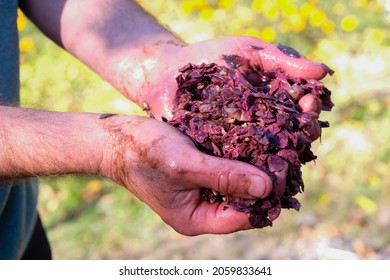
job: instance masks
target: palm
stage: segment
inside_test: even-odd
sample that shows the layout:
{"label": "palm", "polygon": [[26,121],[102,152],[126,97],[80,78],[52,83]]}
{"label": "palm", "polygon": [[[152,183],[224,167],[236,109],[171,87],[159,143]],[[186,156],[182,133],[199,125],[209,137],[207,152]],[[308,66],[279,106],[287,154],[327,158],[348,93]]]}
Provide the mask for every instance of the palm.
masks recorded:
{"label": "palm", "polygon": [[275,46],[250,37],[236,37],[234,38],[229,38],[206,41],[190,45],[182,46],[177,46],[169,45],[162,48],[154,68],[148,72],[148,83],[140,85],[143,91],[147,93],[144,99],[150,108],[150,111],[158,120],[163,116],[167,118],[171,118],[173,100],[175,96],[177,87],[175,78],[179,73],[179,69],[190,62],[195,64],[208,63],[226,64],[222,55],[238,55],[252,60],[256,62],[266,70],[272,70],[279,68],[291,75],[307,79],[322,79],[327,73],[327,68],[322,64],[310,61],[302,56],[299,58],[287,55],[280,50]]}
{"label": "palm", "polygon": [[[231,209],[225,210],[224,203],[211,204],[202,200],[200,188],[208,188],[233,197],[250,198],[259,198],[266,197],[272,189],[271,180],[257,168],[246,163],[209,156],[197,150],[191,141],[169,125],[148,118],[125,129],[125,135],[133,135],[122,143],[119,150],[126,151],[117,161],[115,179],[147,204],[177,231],[190,235],[205,233],[225,233],[250,228],[247,215]],[[257,63],[267,70],[281,69],[291,75],[306,79],[320,79],[326,75],[328,69],[321,64],[309,61],[303,57],[299,58],[288,56],[275,46],[247,37],[239,37],[207,41],[191,45],[181,46],[166,44],[155,49],[152,55],[142,61],[139,67],[131,70],[130,75],[142,78],[133,80],[130,88],[124,91],[136,93],[135,101],[145,105],[158,121],[162,116],[169,119],[172,115],[173,103],[177,89],[176,78],[179,74],[179,69],[189,63],[209,63],[226,64],[222,55],[239,55]],[[256,186],[261,189],[256,195],[248,196],[251,187]],[[286,173],[279,175],[281,187],[284,188]],[[262,180],[254,183],[247,180],[254,174]],[[122,136],[117,138],[123,140],[127,138]],[[307,103],[316,102],[310,99]]]}

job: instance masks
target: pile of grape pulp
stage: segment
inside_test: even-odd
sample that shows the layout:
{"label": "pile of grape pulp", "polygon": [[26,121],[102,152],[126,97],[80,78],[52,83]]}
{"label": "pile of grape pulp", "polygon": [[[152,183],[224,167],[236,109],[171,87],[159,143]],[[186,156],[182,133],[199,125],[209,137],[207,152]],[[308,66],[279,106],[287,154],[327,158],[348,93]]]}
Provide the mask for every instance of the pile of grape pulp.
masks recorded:
{"label": "pile of grape pulp", "polygon": [[246,162],[257,167],[268,174],[275,182],[277,173],[287,169],[286,188],[278,189],[275,184],[272,192],[267,198],[254,200],[233,198],[209,189],[203,189],[202,197],[210,202],[227,201],[227,206],[249,214],[249,220],[252,226],[258,228],[272,226],[272,222],[279,216],[282,208],[299,210],[301,204],[294,196],[305,189],[300,166],[317,158],[311,151],[312,139],[316,139],[321,133],[320,127],[330,126],[327,122],[319,121],[316,113],[304,113],[298,103],[305,96],[319,98],[322,110],[331,110],[333,104],[330,97],[332,93],[319,81],[291,77],[280,71],[266,72],[258,65],[242,57],[234,55],[224,57],[227,65],[207,64],[196,65],[189,63],[180,70],[180,75],[176,78],[178,86],[172,119],[167,122],[190,137],[201,151],[214,156]]}

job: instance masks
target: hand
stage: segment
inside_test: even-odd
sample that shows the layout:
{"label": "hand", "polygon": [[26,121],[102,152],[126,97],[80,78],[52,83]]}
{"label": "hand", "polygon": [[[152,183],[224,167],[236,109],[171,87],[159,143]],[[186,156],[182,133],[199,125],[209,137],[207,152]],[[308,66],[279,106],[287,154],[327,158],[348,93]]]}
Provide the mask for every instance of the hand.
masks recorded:
{"label": "hand", "polygon": [[[190,45],[184,45],[174,41],[165,42],[161,42],[152,46],[145,47],[143,53],[146,56],[134,63],[126,63],[122,61],[121,66],[119,71],[123,72],[119,88],[132,99],[142,106],[147,106],[152,114],[159,120],[163,116],[169,119],[172,115],[172,105],[176,92],[177,86],[175,78],[179,74],[178,70],[189,62],[199,64],[203,62],[208,63],[214,63],[226,65],[223,55],[238,55],[249,59],[261,65],[265,70],[269,71],[274,70],[279,68],[290,75],[301,78],[308,79],[320,79],[324,77],[330,69],[323,64],[310,61],[301,55],[299,58],[287,55],[276,46],[251,37],[235,37],[229,38],[206,41]],[[319,101],[313,98],[306,98],[299,103],[305,112],[318,111]],[[130,84],[127,80],[133,77],[135,77]],[[137,96],[131,98],[132,94],[137,94]],[[291,49],[287,49],[291,54]],[[130,68],[125,66],[130,64]]]}
{"label": "hand", "polygon": [[210,203],[201,199],[201,188],[209,188],[230,196],[252,199],[265,197],[271,192],[272,183],[268,176],[257,168],[246,163],[219,158],[207,155],[199,151],[190,140],[168,124],[150,118],[122,116],[114,116],[103,120],[104,126],[114,140],[112,154],[106,155],[102,165],[103,175],[112,179],[125,187],[154,210],[168,224],[181,234],[194,235],[205,233],[228,233],[252,228],[249,223],[247,214],[239,212],[230,208],[225,209],[226,203]]}

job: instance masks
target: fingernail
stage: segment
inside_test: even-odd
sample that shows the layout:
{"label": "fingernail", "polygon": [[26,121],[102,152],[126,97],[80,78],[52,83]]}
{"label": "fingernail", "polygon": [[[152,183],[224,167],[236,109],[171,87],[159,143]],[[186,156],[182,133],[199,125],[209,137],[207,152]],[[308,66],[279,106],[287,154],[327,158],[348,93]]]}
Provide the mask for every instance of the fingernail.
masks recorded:
{"label": "fingernail", "polygon": [[261,176],[256,175],[252,175],[250,179],[251,183],[251,185],[248,190],[248,194],[254,197],[256,197],[261,198],[266,196],[268,192],[268,185],[265,179]]}
{"label": "fingernail", "polygon": [[281,51],[286,55],[290,57],[296,58],[300,58],[301,57],[300,53],[296,50],[290,47],[282,45],[283,44],[279,44],[278,43],[277,48]]}
{"label": "fingernail", "polygon": [[260,46],[249,44],[248,44],[248,47],[255,50],[262,50],[265,48]]}
{"label": "fingernail", "polygon": [[326,65],[327,64],[321,63],[322,66],[325,71],[331,76],[334,74],[334,70],[333,70]]}

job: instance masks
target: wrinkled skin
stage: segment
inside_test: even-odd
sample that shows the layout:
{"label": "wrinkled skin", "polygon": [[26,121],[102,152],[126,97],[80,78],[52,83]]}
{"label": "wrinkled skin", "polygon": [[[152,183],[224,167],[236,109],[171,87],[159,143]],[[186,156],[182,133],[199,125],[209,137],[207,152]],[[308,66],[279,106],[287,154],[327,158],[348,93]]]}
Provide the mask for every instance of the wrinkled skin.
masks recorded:
{"label": "wrinkled skin", "polygon": [[[240,197],[250,199],[268,196],[272,188],[272,183],[269,177],[255,167],[245,163],[209,156],[199,151],[190,139],[171,126],[153,119],[144,117],[135,117],[115,115],[102,120],[105,128],[109,133],[114,142],[112,154],[105,155],[101,170],[105,176],[124,186],[131,192],[148,205],[168,224],[181,234],[194,235],[205,233],[228,233],[252,228],[249,223],[247,214],[238,212],[229,208],[225,210],[226,203],[219,203],[211,204],[201,199],[201,188],[205,187],[229,194],[233,197]],[[250,180],[254,174],[256,179]]]}
{"label": "wrinkled skin", "polygon": [[[147,204],[178,232],[188,235],[207,233],[227,233],[252,228],[249,223],[247,214],[238,212],[230,208],[225,209],[226,202],[210,204],[200,198],[200,187],[210,188],[232,197],[253,198],[266,197],[272,190],[270,179],[255,167],[245,163],[211,157],[199,152],[188,138],[182,135],[172,127],[152,119],[144,119],[135,125],[133,121],[124,121],[116,128],[109,128],[117,140],[116,149],[127,151],[122,157],[118,152],[113,155],[114,166],[111,175],[114,180],[125,186]],[[292,75],[307,79],[322,79],[327,73],[327,68],[322,64],[309,61],[303,55],[299,58],[288,56],[275,46],[250,37],[238,37],[206,41],[191,45],[187,45],[170,41],[161,41],[143,48],[142,58],[131,58],[121,57],[117,65],[116,76],[113,84],[123,93],[141,106],[158,120],[172,118],[172,108],[177,88],[176,79],[180,68],[189,62],[196,64],[203,63],[214,63],[226,65],[223,55],[238,55],[251,59],[268,71],[278,68]],[[303,110],[318,117],[319,99],[307,97],[299,103]],[[262,179],[255,196],[248,196],[248,188],[254,188],[247,180],[249,174],[260,174]],[[286,171],[279,171],[275,187],[279,193],[283,193],[285,186]],[[318,126],[316,121],[313,125]]]}

